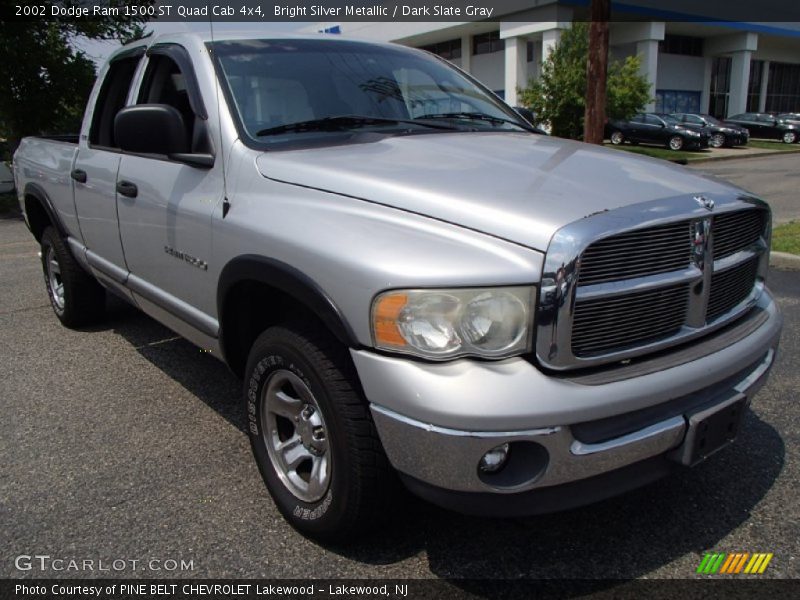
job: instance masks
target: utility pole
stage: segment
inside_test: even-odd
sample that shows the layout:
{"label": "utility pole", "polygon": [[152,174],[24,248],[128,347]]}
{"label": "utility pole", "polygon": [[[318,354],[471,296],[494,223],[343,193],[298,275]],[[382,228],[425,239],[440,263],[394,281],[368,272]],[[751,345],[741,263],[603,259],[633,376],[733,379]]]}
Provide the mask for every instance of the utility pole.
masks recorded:
{"label": "utility pole", "polygon": [[606,116],[606,93],[608,60],[609,34],[608,23],[610,16],[610,0],[591,0],[590,16],[591,20],[589,31],[589,46],[587,66],[587,86],[585,99],[584,142],[602,145]]}

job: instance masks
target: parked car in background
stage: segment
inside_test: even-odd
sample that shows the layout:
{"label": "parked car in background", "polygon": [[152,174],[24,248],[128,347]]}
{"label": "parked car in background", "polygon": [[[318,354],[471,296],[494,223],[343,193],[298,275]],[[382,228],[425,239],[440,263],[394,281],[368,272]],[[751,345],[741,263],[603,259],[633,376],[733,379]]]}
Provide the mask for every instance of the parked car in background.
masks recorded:
{"label": "parked car in background", "polygon": [[14,188],[14,181],[12,173],[8,166],[4,162],[0,161],[0,194],[13,192]]}
{"label": "parked car in background", "polygon": [[800,139],[800,124],[794,123],[778,118],[778,116],[765,113],[742,113],[725,119],[727,122],[736,124],[747,128],[750,133],[750,138],[757,138],[779,140],[789,144],[798,142]]}
{"label": "parked car in background", "polygon": [[705,132],[709,134],[709,146],[714,148],[727,147],[747,144],[749,140],[749,132],[747,128],[733,123],[722,121],[708,114],[690,113],[673,113],[670,116],[676,119],[685,127],[696,130]]}
{"label": "parked car in background", "polygon": [[794,124],[800,124],[800,113],[788,112],[786,113],[778,113],[776,116],[777,119]]}
{"label": "parked car in background", "polygon": [[620,120],[610,121],[606,127],[605,135],[615,146],[627,141],[635,144],[642,143],[664,145],[671,150],[694,149],[708,148],[709,138],[708,133],[697,131],[683,126],[678,120],[668,116],[651,113],[639,113],[627,121]]}

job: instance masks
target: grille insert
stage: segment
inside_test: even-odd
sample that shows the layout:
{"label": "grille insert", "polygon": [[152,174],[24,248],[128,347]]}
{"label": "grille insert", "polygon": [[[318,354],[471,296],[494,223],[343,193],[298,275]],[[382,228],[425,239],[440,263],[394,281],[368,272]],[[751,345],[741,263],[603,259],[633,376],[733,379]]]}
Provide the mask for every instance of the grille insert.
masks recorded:
{"label": "grille insert", "polygon": [[660,226],[643,229],[607,237],[591,244],[584,252],[581,259],[579,276],[581,285],[595,284],[679,270],[689,266],[691,257],[691,229],[689,221],[683,221]]}
{"label": "grille insert", "polygon": [[706,316],[708,322],[712,321],[731,310],[748,297],[754,285],[757,273],[758,259],[752,259],[746,262],[712,275],[709,301]]}
{"label": "grille insert", "polygon": [[621,350],[630,346],[643,344],[670,336],[677,332],[685,322],[688,308],[689,283],[682,283],[655,290],[627,294],[621,297],[604,298],[576,301],[572,334],[572,352],[577,358]]}
{"label": "grille insert", "polygon": [[714,250],[715,260],[732,255],[741,250],[756,244],[765,231],[765,215],[764,211],[751,210],[749,211],[728,213],[717,216],[714,221],[713,231],[714,241]]}

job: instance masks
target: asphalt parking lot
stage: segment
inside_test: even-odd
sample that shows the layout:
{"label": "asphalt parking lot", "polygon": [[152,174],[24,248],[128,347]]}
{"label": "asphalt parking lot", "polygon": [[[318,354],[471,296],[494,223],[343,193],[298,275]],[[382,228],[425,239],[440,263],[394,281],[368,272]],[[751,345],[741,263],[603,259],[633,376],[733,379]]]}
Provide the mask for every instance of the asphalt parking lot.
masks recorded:
{"label": "asphalt parking lot", "polygon": [[800,153],[788,154],[704,162],[689,165],[689,168],[715,176],[735,184],[755,193],[769,202],[773,212],[773,223],[778,224],[800,218],[800,202],[797,197],[800,186]]}
{"label": "asphalt parking lot", "polygon": [[[705,551],[775,553],[765,577],[800,578],[800,407],[797,396],[800,383],[800,277],[796,273],[772,272],[769,281],[787,320],[780,351],[771,379],[755,400],[738,442],[694,470],[685,470],[638,491],[585,508],[528,519],[491,520],[460,516],[408,498],[384,530],[347,548],[323,548],[301,537],[282,520],[261,482],[244,431],[239,381],[220,363],[133,308],[111,301],[106,324],[87,331],[62,329],[47,303],[35,244],[20,220],[0,220],[0,371],[1,375],[0,468],[0,577],[171,576],[210,577],[349,578],[691,578]],[[145,561],[111,573],[16,569],[15,558],[35,554],[65,559]],[[187,571],[165,569],[169,560],[191,562]],[[142,566],[157,558],[156,569]]]}

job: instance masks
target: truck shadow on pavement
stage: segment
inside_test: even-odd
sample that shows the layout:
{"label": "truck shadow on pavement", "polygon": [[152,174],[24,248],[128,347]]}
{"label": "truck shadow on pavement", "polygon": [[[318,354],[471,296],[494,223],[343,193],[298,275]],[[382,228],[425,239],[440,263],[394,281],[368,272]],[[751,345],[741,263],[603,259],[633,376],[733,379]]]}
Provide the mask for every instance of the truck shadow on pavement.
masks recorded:
{"label": "truck shadow on pavement", "polygon": [[[748,411],[738,441],[694,469],[681,469],[668,477],[636,491],[586,507],[555,514],[521,519],[489,519],[465,516],[432,506],[406,494],[399,510],[381,532],[352,546],[327,548],[347,559],[371,565],[390,565],[425,552],[431,573],[470,593],[481,596],[494,594],[483,579],[606,579],[581,584],[581,594],[615,585],[613,580],[637,578],[691,553],[699,554],[715,548],[733,530],[743,525],[774,483],[784,466],[785,446],[778,432],[754,413]],[[130,306],[112,300],[106,327],[127,339],[140,354],[245,434],[245,421],[239,380],[221,363]],[[697,563],[678,565],[667,577],[691,577]],[[744,551],[748,548],[722,549]]]}

